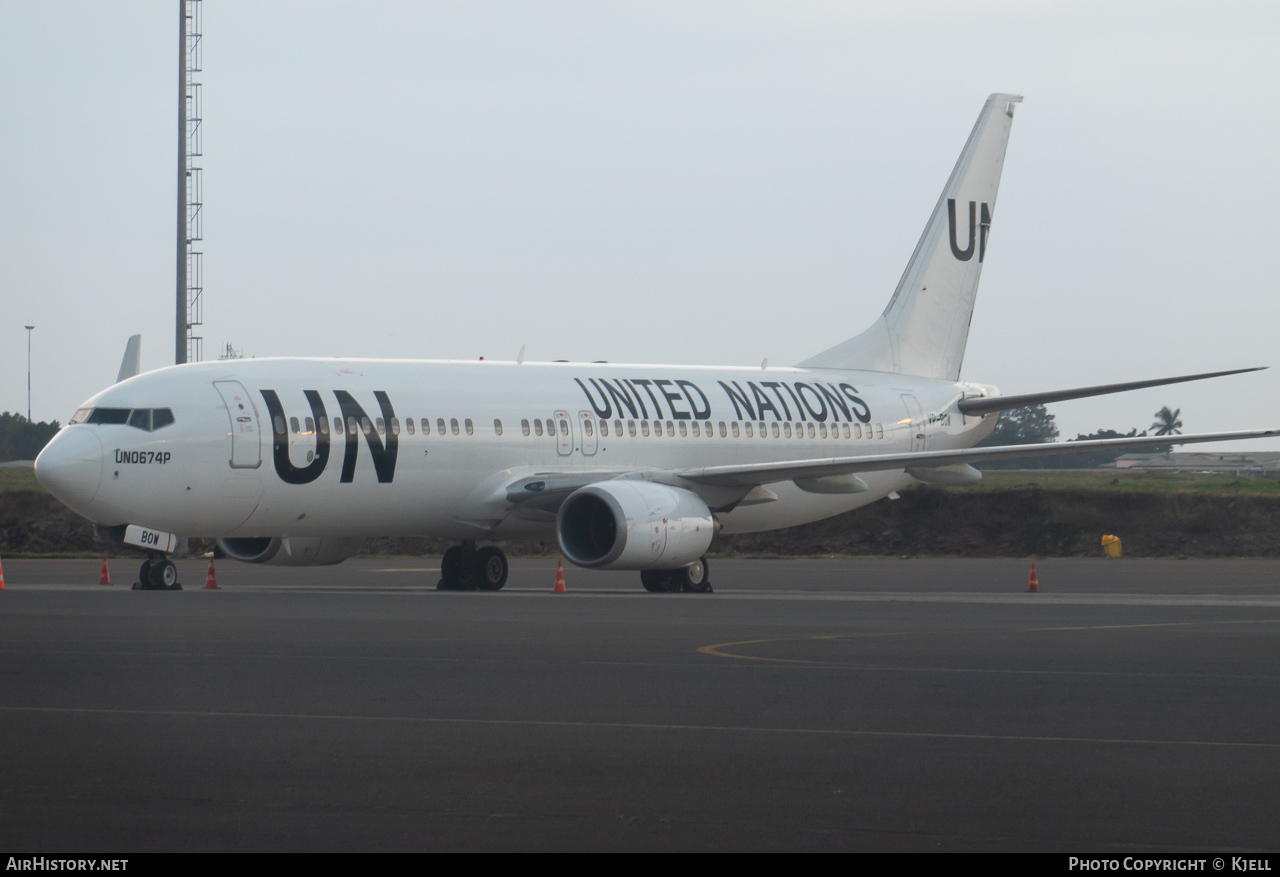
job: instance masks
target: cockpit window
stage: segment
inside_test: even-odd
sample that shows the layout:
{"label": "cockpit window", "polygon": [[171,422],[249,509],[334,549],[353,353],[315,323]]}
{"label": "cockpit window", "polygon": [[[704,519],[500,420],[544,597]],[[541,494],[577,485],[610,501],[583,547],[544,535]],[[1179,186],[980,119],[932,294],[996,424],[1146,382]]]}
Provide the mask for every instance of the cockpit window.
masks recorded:
{"label": "cockpit window", "polygon": [[176,421],[171,409],[132,409],[99,407],[91,409],[83,408],[77,411],[70,423],[102,424],[106,425],[125,424],[144,431],[154,431],[170,425]]}
{"label": "cockpit window", "polygon": [[124,424],[128,422],[130,414],[130,409],[116,408],[108,408],[100,407],[94,409],[87,418],[87,423],[94,424]]}

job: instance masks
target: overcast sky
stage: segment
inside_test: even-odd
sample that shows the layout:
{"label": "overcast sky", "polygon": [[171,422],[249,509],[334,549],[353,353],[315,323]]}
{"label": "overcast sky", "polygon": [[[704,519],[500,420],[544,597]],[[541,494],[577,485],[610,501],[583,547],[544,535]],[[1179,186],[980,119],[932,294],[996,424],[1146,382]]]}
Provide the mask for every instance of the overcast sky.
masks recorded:
{"label": "overcast sky", "polygon": [[[1064,434],[1149,425],[1161,404],[1181,409],[1187,432],[1280,425],[1280,299],[1275,282],[1280,223],[1280,3],[915,2],[361,3],[204,2],[205,358],[229,342],[247,354],[512,359],[524,343],[530,359],[789,365],[861,331],[882,311],[988,92],[1021,92],[962,377],[1012,393],[1256,365],[1271,372],[1052,406]],[[144,369],[173,362],[177,2],[58,3],[5,1],[0,22],[0,410],[25,411],[26,321],[35,322],[33,417],[66,420],[80,402],[114,380],[127,336],[142,332]]]}

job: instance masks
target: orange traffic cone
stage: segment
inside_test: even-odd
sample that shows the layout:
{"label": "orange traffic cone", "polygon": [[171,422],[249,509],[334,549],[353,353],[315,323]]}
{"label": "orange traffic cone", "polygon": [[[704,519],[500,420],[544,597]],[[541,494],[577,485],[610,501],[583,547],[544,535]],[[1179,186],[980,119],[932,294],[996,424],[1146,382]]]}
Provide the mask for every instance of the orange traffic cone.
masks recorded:
{"label": "orange traffic cone", "polygon": [[217,583],[214,562],[214,558],[212,553],[209,554],[209,566],[204,589],[221,589]]}
{"label": "orange traffic cone", "polygon": [[106,554],[104,554],[101,568],[99,585],[111,585],[107,560]]}
{"label": "orange traffic cone", "polygon": [[5,589],[4,577],[3,572],[2,561],[0,561],[0,591]]}
{"label": "orange traffic cone", "polygon": [[566,586],[563,568],[563,559],[559,558],[553,593],[566,593]]}
{"label": "orange traffic cone", "polygon": [[1038,592],[1038,581],[1035,563],[1033,560],[1031,567],[1029,583],[1028,593],[1034,593]]}

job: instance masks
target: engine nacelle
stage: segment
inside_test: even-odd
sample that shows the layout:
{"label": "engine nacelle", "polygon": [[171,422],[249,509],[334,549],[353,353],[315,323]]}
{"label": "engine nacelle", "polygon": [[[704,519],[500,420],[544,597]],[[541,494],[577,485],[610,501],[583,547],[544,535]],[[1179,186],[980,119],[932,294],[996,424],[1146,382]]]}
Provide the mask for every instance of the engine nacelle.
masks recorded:
{"label": "engine nacelle", "polygon": [[339,563],[357,553],[363,545],[363,539],[342,537],[231,537],[216,539],[218,547],[229,557],[243,562],[293,566],[328,565]]}
{"label": "engine nacelle", "polygon": [[705,553],[714,535],[715,523],[707,504],[695,494],[687,490],[645,481],[616,480],[592,484],[575,491],[561,504],[556,523],[558,541],[564,556],[576,565],[591,568],[624,569],[677,569],[693,563]]}

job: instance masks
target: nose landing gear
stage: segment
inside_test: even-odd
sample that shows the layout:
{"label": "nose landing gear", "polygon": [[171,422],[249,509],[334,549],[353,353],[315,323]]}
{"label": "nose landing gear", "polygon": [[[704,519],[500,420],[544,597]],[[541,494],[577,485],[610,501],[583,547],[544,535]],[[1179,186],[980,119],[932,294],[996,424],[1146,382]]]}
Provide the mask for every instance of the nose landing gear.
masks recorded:
{"label": "nose landing gear", "polygon": [[139,571],[139,581],[132,586],[136,590],[182,590],[182,586],[178,581],[178,574],[176,566],[163,555],[152,554],[142,564]]}
{"label": "nose landing gear", "polygon": [[472,590],[499,591],[505,585],[510,567],[504,552],[495,546],[487,546],[477,549],[474,543],[469,541],[448,549],[442,557],[441,566],[441,578],[436,586],[438,590]]}

